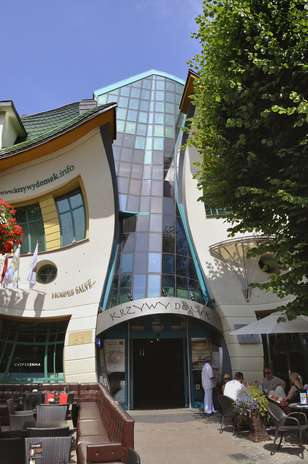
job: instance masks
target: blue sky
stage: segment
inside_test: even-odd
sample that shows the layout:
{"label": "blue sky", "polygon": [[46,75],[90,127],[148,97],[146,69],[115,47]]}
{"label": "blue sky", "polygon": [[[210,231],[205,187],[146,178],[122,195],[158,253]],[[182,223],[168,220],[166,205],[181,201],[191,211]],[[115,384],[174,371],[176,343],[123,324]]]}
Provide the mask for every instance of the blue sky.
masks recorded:
{"label": "blue sky", "polygon": [[187,72],[187,62],[198,50],[198,42],[190,37],[191,32],[196,30],[194,19],[201,10],[201,0],[53,0],[48,2],[43,0],[16,0],[12,2],[3,2],[1,9],[1,44],[0,100],[13,99],[20,115],[42,111],[84,98],[91,98],[93,90],[138,73],[154,68],[173,74],[185,79]]}

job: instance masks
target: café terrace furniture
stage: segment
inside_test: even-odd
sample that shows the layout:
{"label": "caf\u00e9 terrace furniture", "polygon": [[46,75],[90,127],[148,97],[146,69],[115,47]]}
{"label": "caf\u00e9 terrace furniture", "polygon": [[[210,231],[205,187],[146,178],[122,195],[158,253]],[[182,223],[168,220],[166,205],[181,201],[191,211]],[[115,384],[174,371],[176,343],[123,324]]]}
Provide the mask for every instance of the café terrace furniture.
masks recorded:
{"label": "caf\u00e9 terrace furniture", "polygon": [[71,436],[72,431],[71,433],[69,426],[58,427],[52,425],[48,427],[40,426],[35,425],[37,426],[31,427],[27,427],[28,436],[31,437],[49,437],[58,436],[56,437],[63,436]]}
{"label": "caf\u00e9 terrace furniture", "polygon": [[[274,445],[277,451],[281,446],[282,440],[284,435],[289,434],[296,434],[299,439],[299,444],[302,448],[302,438],[303,434],[308,428],[308,423],[307,418],[305,414],[301,412],[292,412],[287,414],[276,404],[269,402],[268,405],[268,410],[271,417],[274,423],[275,429],[275,434]],[[278,444],[277,442],[278,438],[279,440]]]}
{"label": "caf\u00e9 terrace furniture", "polygon": [[35,410],[37,405],[42,404],[43,402],[43,393],[39,391],[34,392],[34,391],[29,392],[28,390],[26,393],[25,391],[23,398],[23,402],[24,410]]}
{"label": "caf\u00e9 terrace furniture", "polygon": [[42,453],[38,461],[34,461],[43,464],[68,464],[70,457],[71,441],[71,437],[58,437],[54,436],[52,437],[29,437],[25,438],[26,463],[30,462],[29,461],[31,448],[35,448],[35,444],[37,446],[41,445]]}
{"label": "caf\u00e9 terrace furniture", "polygon": [[78,464],[121,462],[127,462],[128,448],[134,448],[134,421],[114,400],[106,389],[101,384],[98,384],[86,390],[85,386],[81,385],[80,392],[80,408],[77,429],[77,460]]}
{"label": "caf\u00e9 terrace furniture", "polygon": [[141,464],[140,456],[138,454],[134,449],[129,448],[128,450],[127,459],[127,464]]}
{"label": "caf\u00e9 terrace furniture", "polygon": [[64,421],[66,417],[67,407],[67,405],[49,404],[40,404],[42,405],[38,405],[36,409],[37,413],[37,422],[41,424],[46,424],[59,421]]}
{"label": "caf\u00e9 terrace furniture", "polygon": [[226,396],[221,395],[218,398],[219,403],[221,407],[221,416],[220,433],[222,433],[224,429],[225,423],[225,419],[230,419],[232,423],[232,428],[233,434],[236,434],[237,430],[237,413],[232,399]]}
{"label": "caf\u00e9 terrace furniture", "polygon": [[22,430],[28,425],[35,424],[34,416],[32,411],[23,411],[24,414],[10,414],[9,416],[10,430]]}
{"label": "caf\u00e9 terrace furniture", "polygon": [[1,464],[15,464],[22,463],[22,464],[26,462],[25,457],[25,439],[22,437],[0,437],[0,460]]}

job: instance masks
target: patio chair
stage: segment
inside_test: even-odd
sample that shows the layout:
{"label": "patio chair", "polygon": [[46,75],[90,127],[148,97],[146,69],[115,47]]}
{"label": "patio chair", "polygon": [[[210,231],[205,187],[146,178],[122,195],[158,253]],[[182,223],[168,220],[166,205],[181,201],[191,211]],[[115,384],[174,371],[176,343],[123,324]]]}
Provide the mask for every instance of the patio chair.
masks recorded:
{"label": "patio chair", "polygon": [[34,417],[32,411],[23,411],[24,414],[17,414],[9,415],[10,429],[11,430],[21,430],[25,429],[27,425],[34,425],[35,423]]}
{"label": "patio chair", "polygon": [[127,464],[141,464],[140,456],[138,454],[134,449],[129,448],[128,451]]}
{"label": "patio chair", "polygon": [[0,438],[0,456],[1,456],[0,460],[1,464],[10,464],[25,463],[25,446],[23,437],[11,437],[7,438]]}
{"label": "patio chair", "polygon": [[233,434],[236,434],[237,430],[237,413],[232,399],[226,396],[219,396],[218,399],[219,402],[221,407],[221,420],[220,433],[222,433],[224,429],[225,423],[225,419],[231,419],[232,423],[232,428]]}
{"label": "patio chair", "polygon": [[[298,435],[299,440],[299,444],[302,448],[302,438],[303,432],[308,429],[308,423],[307,418],[305,414],[300,412],[292,412],[287,414],[276,404],[269,402],[268,406],[268,410],[271,417],[274,423],[275,427],[275,434],[274,445],[278,451],[281,446],[282,440],[284,435],[289,434],[294,434]],[[280,436],[280,438],[278,445],[277,441]]]}
{"label": "patio chair", "polygon": [[66,417],[67,405],[47,405],[43,404],[45,405],[38,405],[36,409],[37,411],[37,423],[42,424],[47,424],[53,422],[65,421]]}
{"label": "patio chair", "polygon": [[54,427],[50,428],[36,427],[29,427],[27,428],[28,436],[31,437],[53,437],[70,436],[71,434],[69,427],[65,427]]}
{"label": "patio chair", "polygon": [[29,462],[31,446],[36,445],[42,445],[42,454],[40,457],[40,464],[68,464],[70,457],[71,441],[71,437],[30,437],[25,439],[25,443],[26,461],[24,462]]}

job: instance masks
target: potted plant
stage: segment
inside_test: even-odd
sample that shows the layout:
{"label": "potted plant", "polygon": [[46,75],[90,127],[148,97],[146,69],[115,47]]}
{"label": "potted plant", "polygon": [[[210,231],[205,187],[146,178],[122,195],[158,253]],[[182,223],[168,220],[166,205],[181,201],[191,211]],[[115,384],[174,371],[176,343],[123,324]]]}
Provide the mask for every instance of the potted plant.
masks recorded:
{"label": "potted plant", "polygon": [[[243,418],[246,423],[248,423],[251,430],[249,437],[251,440],[257,442],[267,440],[269,437],[266,431],[265,426],[265,421],[268,415],[268,401],[266,397],[260,389],[256,386],[252,385],[247,388],[250,397],[244,400],[240,400],[236,401],[235,405],[239,416],[239,418]],[[241,423],[241,420],[238,421]]]}

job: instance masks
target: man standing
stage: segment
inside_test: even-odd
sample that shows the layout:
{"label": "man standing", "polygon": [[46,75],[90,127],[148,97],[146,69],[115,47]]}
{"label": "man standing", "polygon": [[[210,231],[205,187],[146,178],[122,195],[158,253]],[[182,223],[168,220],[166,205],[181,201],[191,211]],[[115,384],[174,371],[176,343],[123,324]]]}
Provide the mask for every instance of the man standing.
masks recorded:
{"label": "man standing", "polygon": [[271,391],[275,391],[278,386],[282,387],[284,391],[285,390],[286,382],[278,377],[274,376],[271,368],[267,367],[264,370],[264,378],[262,382],[262,386],[263,392],[267,394]]}
{"label": "man standing", "polygon": [[215,378],[213,372],[210,359],[207,359],[202,369],[202,385],[204,392],[204,413],[208,415],[210,415],[216,412],[214,408],[213,401],[213,392],[214,382]]}

